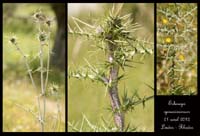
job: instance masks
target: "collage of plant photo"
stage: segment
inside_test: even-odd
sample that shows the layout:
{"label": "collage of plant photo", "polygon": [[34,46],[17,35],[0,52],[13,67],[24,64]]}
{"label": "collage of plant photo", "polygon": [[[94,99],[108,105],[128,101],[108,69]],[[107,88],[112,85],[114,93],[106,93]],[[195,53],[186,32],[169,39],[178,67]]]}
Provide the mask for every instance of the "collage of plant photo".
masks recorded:
{"label": "collage of plant photo", "polygon": [[63,20],[63,15],[65,18],[65,4],[53,4],[47,3],[39,4],[17,3],[4,3],[3,6],[3,132],[65,132],[65,37],[63,36],[65,32],[65,20]]}
{"label": "collage of plant photo", "polygon": [[2,126],[3,132],[119,132],[155,132],[156,128],[156,97],[169,96],[198,96],[197,81],[197,68],[198,62],[197,58],[198,18],[198,3],[2,3],[3,43],[2,41],[3,57],[3,101]]}

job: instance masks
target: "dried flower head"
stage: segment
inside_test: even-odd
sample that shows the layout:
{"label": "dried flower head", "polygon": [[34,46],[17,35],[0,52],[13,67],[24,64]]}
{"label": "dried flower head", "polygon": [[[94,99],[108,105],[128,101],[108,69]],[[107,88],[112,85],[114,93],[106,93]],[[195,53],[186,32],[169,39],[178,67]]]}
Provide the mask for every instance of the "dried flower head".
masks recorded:
{"label": "dried flower head", "polygon": [[59,89],[59,86],[56,84],[55,83],[51,84],[51,86],[49,88],[50,93],[53,94],[57,93]]}
{"label": "dried flower head", "polygon": [[49,18],[46,22],[46,24],[50,27],[51,26],[51,22],[52,22]]}
{"label": "dried flower head", "polygon": [[45,23],[47,19],[47,17],[40,11],[38,12],[36,12],[33,16],[36,21],[37,22],[41,23]]}
{"label": "dried flower head", "polygon": [[11,38],[9,40],[10,43],[16,45],[17,43],[17,37],[13,35],[12,37],[11,35]]}
{"label": "dried flower head", "polygon": [[46,20],[47,27],[48,25],[50,27],[55,19],[56,18],[49,18],[49,16]]}
{"label": "dried flower head", "polygon": [[38,36],[39,41],[41,42],[45,42],[47,40],[47,36],[46,32],[42,31],[41,31]]}

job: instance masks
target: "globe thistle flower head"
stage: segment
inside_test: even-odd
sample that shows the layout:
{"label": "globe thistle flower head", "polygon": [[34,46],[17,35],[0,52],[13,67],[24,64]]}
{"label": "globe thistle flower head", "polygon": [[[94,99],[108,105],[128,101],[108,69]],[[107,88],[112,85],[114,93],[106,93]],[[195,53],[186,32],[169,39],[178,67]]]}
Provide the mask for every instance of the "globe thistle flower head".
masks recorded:
{"label": "globe thistle flower head", "polygon": [[17,43],[17,37],[14,35],[9,38],[9,43],[16,45]]}
{"label": "globe thistle flower head", "polygon": [[43,31],[42,31],[40,32],[39,32],[38,36],[38,40],[43,44],[46,42],[47,38],[47,33]]}
{"label": "globe thistle flower head", "polygon": [[41,10],[37,12],[33,15],[34,20],[37,22],[41,23],[45,23],[47,19],[47,17],[43,14]]}
{"label": "globe thistle flower head", "polygon": [[53,95],[56,95],[54,94],[58,93],[59,87],[57,84],[54,83],[50,85],[49,89],[49,93]]}
{"label": "globe thistle flower head", "polygon": [[50,27],[55,19],[56,18],[49,18],[49,16],[46,20],[46,24],[49,28]]}

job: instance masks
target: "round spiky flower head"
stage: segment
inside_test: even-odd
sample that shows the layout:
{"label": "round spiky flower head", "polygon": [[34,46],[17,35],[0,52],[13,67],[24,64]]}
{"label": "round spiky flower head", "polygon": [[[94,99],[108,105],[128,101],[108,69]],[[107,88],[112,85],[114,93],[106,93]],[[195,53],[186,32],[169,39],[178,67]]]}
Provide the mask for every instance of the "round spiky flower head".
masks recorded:
{"label": "round spiky flower head", "polygon": [[51,22],[52,22],[49,18],[46,22],[46,24],[50,27],[51,26]]}
{"label": "round spiky flower head", "polygon": [[14,35],[9,38],[9,43],[16,45],[17,43],[17,37]]}
{"label": "round spiky flower head", "polygon": [[53,94],[51,95],[58,93],[59,87],[57,84],[53,83],[54,84],[51,84],[49,88],[50,94]]}
{"label": "round spiky flower head", "polygon": [[37,22],[41,23],[45,23],[47,19],[47,17],[43,14],[41,10],[40,10],[33,15],[33,16],[36,21]]}
{"label": "round spiky flower head", "polygon": [[49,16],[46,20],[47,27],[48,25],[49,27],[53,24],[51,23],[56,19],[54,18],[49,18]]}
{"label": "round spiky flower head", "polygon": [[39,41],[41,42],[45,42],[47,38],[47,36],[46,32],[42,31],[41,31],[38,36]]}

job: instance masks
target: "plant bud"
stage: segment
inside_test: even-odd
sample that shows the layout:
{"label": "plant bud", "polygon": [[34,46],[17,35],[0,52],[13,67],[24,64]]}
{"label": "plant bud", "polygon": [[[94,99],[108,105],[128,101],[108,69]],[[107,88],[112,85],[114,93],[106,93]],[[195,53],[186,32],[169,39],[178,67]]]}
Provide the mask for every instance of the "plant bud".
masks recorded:
{"label": "plant bud", "polygon": [[9,40],[10,43],[13,44],[17,44],[17,38],[14,36],[12,36]]}
{"label": "plant bud", "polygon": [[40,10],[39,12],[38,12],[33,15],[34,19],[38,22],[42,22],[42,23],[46,22],[47,18]]}
{"label": "plant bud", "polygon": [[51,20],[47,20],[46,23],[50,28],[51,25]]}
{"label": "plant bud", "polygon": [[47,34],[46,33],[42,31],[42,32],[39,33],[38,38],[40,42],[45,42],[47,38]]}

